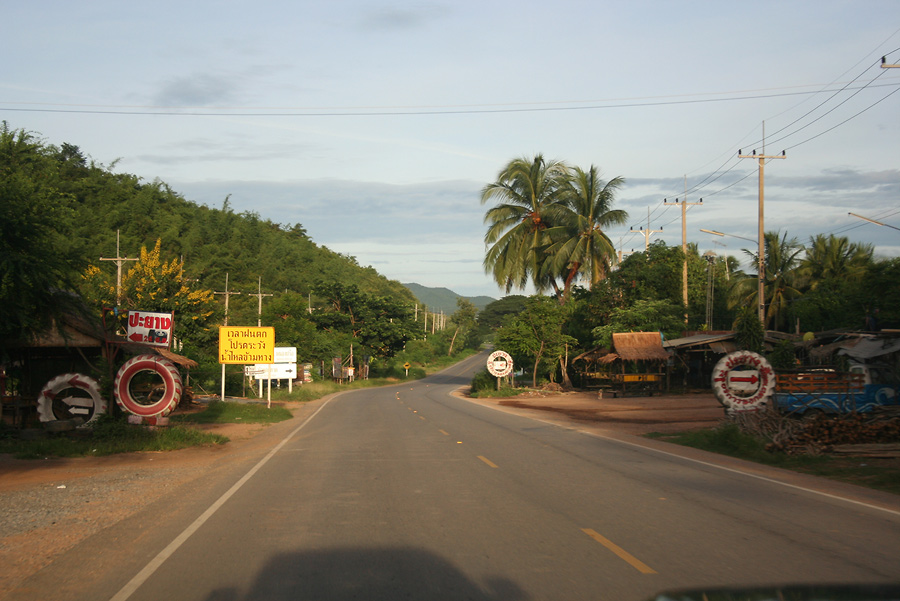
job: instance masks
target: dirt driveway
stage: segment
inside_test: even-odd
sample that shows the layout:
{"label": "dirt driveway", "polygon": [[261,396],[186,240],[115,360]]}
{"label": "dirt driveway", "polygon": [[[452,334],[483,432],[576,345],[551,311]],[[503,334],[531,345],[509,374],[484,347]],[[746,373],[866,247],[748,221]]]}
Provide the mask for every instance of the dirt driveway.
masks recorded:
{"label": "dirt driveway", "polygon": [[669,433],[714,427],[724,418],[724,410],[712,394],[694,394],[615,398],[608,396],[598,397],[597,393],[575,392],[559,393],[547,392],[543,393],[533,392],[506,399],[470,399],[474,402],[556,423],[587,429],[635,435],[641,435],[654,432]]}

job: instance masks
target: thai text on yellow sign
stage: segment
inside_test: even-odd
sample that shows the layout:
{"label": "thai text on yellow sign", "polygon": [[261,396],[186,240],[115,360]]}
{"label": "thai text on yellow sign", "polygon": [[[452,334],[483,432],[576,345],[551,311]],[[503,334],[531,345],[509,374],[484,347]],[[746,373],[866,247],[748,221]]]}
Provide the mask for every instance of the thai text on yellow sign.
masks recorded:
{"label": "thai text on yellow sign", "polygon": [[273,327],[221,326],[219,330],[219,364],[239,364],[274,363],[275,336]]}

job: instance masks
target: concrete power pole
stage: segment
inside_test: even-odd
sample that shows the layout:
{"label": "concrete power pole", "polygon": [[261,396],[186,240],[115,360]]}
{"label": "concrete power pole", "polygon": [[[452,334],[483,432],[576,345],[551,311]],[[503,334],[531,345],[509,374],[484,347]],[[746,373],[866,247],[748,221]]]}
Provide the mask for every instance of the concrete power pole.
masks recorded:
{"label": "concrete power pole", "polygon": [[764,287],[765,269],[764,211],[764,167],[766,159],[786,159],[786,152],[782,151],[781,155],[765,155],[765,128],[763,122],[763,150],[762,154],[757,155],[755,149],[751,155],[743,155],[739,149],[738,158],[749,158],[758,160],[759,181],[758,192],[758,314],[764,330],[766,326]]}
{"label": "concrete power pole", "polygon": [[134,258],[121,257],[120,254],[119,244],[120,240],[120,233],[117,229],[117,250],[115,258],[100,258],[101,261],[115,261],[117,266],[117,272],[116,305],[121,305],[122,283],[122,268],[125,261],[137,261],[140,259]]}
{"label": "concrete power pole", "polygon": [[252,296],[258,297],[258,327],[261,327],[261,317],[262,303],[263,297],[269,296],[273,296],[273,294],[265,293],[267,294],[261,293],[261,277],[260,275],[258,286],[258,293],[251,293],[247,295]]}
{"label": "concrete power pole", "polygon": [[645,253],[649,248],[649,240],[650,236],[654,233],[662,233],[663,231],[662,226],[660,230],[650,230],[650,209],[648,205],[647,212],[648,210],[647,225],[647,230],[644,230],[642,226],[639,230],[630,229],[630,232],[635,233],[641,233],[645,238]]}
{"label": "concrete power pole", "polygon": [[240,295],[242,292],[233,292],[229,291],[228,286],[229,274],[226,273],[225,292],[214,292],[214,294],[221,295],[225,295],[225,305],[224,326],[228,326],[229,297],[232,295]]}
{"label": "concrete power pole", "polygon": [[697,206],[702,205],[702,198],[697,203],[688,203],[687,198],[686,175],[685,178],[685,200],[680,202],[676,197],[675,203],[669,203],[664,198],[664,205],[670,206],[673,204],[677,207],[680,203],[682,215],[682,249],[684,257],[682,284],[683,284],[683,301],[685,308],[685,313],[684,317],[686,325],[688,322],[688,272],[687,251],[686,228],[686,214],[687,206]]}

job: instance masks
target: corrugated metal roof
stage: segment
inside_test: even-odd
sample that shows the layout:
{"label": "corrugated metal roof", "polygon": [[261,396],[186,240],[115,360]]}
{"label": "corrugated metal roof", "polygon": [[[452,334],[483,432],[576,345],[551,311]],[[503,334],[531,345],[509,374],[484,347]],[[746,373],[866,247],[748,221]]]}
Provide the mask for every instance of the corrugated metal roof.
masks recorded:
{"label": "corrugated metal roof", "polygon": [[684,348],[694,346],[700,346],[717,342],[729,340],[733,339],[735,335],[732,331],[731,333],[705,334],[696,334],[691,336],[665,341],[662,343],[664,348]]}

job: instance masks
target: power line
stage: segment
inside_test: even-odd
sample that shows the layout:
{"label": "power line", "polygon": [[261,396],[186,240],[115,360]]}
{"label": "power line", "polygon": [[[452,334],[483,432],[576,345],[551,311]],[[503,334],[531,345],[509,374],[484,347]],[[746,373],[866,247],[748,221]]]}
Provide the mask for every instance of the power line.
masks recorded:
{"label": "power line", "polygon": [[[823,90],[737,96],[725,98],[710,98],[603,104],[591,104],[583,106],[536,106],[513,108],[509,106],[494,108],[465,108],[465,104],[457,108],[406,108],[376,107],[364,110],[352,107],[345,110],[329,107],[322,109],[297,108],[284,110],[266,107],[253,107],[229,109],[217,108],[202,110],[196,107],[169,107],[129,109],[99,106],[98,108],[48,108],[0,106],[0,111],[72,114],[139,116],[208,117],[330,117],[405,116],[491,114],[577,111],[659,106],[668,106],[763,99],[790,96],[817,94]],[[882,84],[876,87],[900,86],[899,82]],[[475,107],[493,105],[471,105]],[[61,105],[66,106],[86,106],[82,105]],[[562,101],[562,103],[580,101]]]}
{"label": "power line", "polygon": [[[786,147],[785,149],[795,148],[828,133],[859,116],[885,100],[900,90],[899,87],[858,112],[827,129],[791,146]],[[773,141],[766,141],[772,143],[787,140],[820,120],[844,104],[864,89],[871,87],[867,84],[860,88],[853,94],[825,113],[809,123]],[[696,194],[703,190],[736,167],[736,163],[723,172],[718,173],[730,161],[726,161],[718,170],[712,173],[699,183],[692,187],[689,192]],[[797,123],[817,110],[836,96],[836,93],[790,124],[777,131],[781,132]],[[752,171],[744,177],[721,189],[711,192],[704,192],[704,197],[711,197],[724,191],[750,176]],[[846,85],[839,92],[847,89]],[[854,81],[863,75],[861,73]],[[875,81],[880,75],[871,81]]]}

